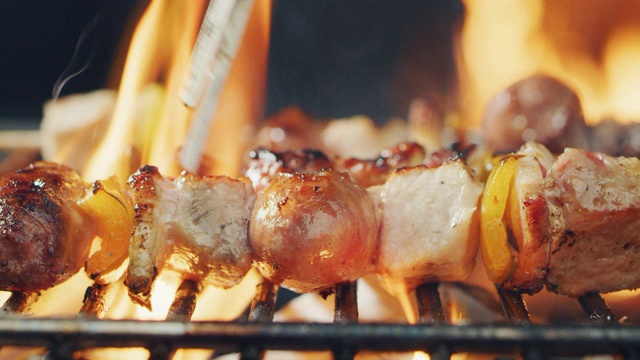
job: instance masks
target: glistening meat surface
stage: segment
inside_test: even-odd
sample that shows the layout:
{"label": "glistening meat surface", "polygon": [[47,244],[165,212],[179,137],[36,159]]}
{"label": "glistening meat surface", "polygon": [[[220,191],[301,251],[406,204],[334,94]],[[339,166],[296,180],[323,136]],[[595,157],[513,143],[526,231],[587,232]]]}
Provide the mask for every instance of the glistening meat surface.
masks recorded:
{"label": "glistening meat surface", "polygon": [[258,195],[251,218],[250,229],[250,240],[255,263],[263,275],[273,282],[299,292],[326,291],[331,289],[334,285],[355,280],[373,271],[378,225],[372,200],[365,190],[351,181],[347,174],[329,169],[305,174],[280,173]]}
{"label": "glistening meat surface", "polygon": [[77,202],[89,188],[71,168],[51,163],[39,162],[24,169],[4,177],[0,181],[0,290],[37,291],[49,288],[64,281],[81,269],[88,257],[90,246],[95,234],[90,216]]}

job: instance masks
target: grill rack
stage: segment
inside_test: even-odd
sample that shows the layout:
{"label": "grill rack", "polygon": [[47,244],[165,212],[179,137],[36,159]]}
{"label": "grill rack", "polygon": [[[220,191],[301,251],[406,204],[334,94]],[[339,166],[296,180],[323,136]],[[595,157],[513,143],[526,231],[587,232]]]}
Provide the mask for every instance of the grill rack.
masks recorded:
{"label": "grill rack", "polygon": [[150,352],[150,359],[170,359],[178,348],[216,349],[212,358],[231,353],[240,353],[242,359],[261,359],[265,350],[332,351],[334,359],[353,359],[359,351],[399,352],[424,351],[434,359],[449,359],[453,353],[493,354],[523,359],[545,359],[553,357],[575,357],[610,354],[627,359],[640,359],[640,326],[620,325],[604,300],[597,292],[581,296],[578,301],[590,322],[585,324],[540,325],[531,323],[526,305],[519,293],[497,289],[507,323],[456,325],[446,323],[438,289],[439,283],[426,283],[416,288],[415,294],[418,306],[419,324],[358,323],[357,282],[336,286],[334,323],[289,323],[273,322],[278,287],[265,280],[258,285],[250,309],[233,322],[205,321],[190,321],[201,288],[198,283],[187,280],[180,285],[165,321],[99,320],[107,307],[103,300],[109,287],[96,284],[87,289],[83,305],[77,318],[30,318],[20,315],[36,299],[38,295],[14,292],[3,306],[0,318],[0,346],[44,347],[48,350],[47,359],[70,359],[78,351],[91,348],[107,348],[144,347]]}

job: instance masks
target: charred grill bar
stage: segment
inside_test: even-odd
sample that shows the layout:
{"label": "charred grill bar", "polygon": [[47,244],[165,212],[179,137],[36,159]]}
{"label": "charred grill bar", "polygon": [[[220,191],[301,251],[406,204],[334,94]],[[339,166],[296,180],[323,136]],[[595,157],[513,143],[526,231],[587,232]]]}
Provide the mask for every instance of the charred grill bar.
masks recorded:
{"label": "charred grill bar", "polygon": [[334,323],[273,323],[277,286],[266,281],[258,285],[251,309],[246,315],[233,322],[190,321],[200,288],[198,283],[186,280],[180,285],[166,321],[99,320],[98,316],[105,311],[104,297],[109,286],[93,286],[88,288],[80,316],[76,318],[28,318],[21,315],[18,303],[28,304],[33,295],[14,293],[2,309],[16,309],[0,319],[0,346],[45,347],[52,358],[63,357],[85,349],[108,347],[143,347],[149,350],[151,359],[170,359],[174,351],[181,348],[215,349],[216,355],[238,352],[245,359],[260,359],[265,350],[332,351],[335,359],[351,359],[360,351],[425,351],[434,359],[448,359],[454,353],[476,353],[512,356],[534,359],[561,356],[575,357],[598,354],[609,354],[631,359],[640,351],[640,327],[633,325],[618,325],[612,312],[599,294],[589,294],[577,299],[591,322],[583,324],[543,325],[530,323],[526,305],[519,294],[498,291],[508,323],[455,325],[446,322],[436,283],[427,283],[418,287],[415,292],[420,318],[420,324],[396,324],[358,323],[357,288],[355,283],[340,285],[336,290]]}
{"label": "charred grill bar", "polygon": [[239,352],[249,346],[267,349],[292,350],[333,350],[339,347],[360,350],[385,351],[441,351],[445,349],[452,353],[463,352],[497,354],[526,354],[529,349],[536,348],[543,352],[543,356],[579,356],[591,354],[612,354],[626,356],[640,350],[637,340],[640,336],[640,326],[546,325],[500,324],[488,325],[459,325],[353,324],[303,323],[199,322],[167,321],[159,322],[83,319],[18,319],[6,316],[0,320],[0,345],[11,345],[31,347],[47,347],[55,354],[60,347],[78,349],[101,347],[144,347],[150,349],[160,346],[168,348],[216,348],[224,351]]}

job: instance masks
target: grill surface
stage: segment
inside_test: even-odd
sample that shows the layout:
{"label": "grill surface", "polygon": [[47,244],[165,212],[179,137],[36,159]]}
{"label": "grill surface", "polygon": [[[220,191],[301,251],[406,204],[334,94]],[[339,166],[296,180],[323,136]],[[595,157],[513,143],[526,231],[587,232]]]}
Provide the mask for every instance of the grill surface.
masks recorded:
{"label": "grill surface", "polygon": [[341,285],[336,288],[334,323],[273,323],[277,286],[265,281],[257,286],[251,310],[233,322],[190,321],[200,288],[197,283],[185,281],[179,288],[166,321],[100,320],[96,318],[105,311],[105,287],[93,286],[87,289],[83,308],[77,318],[28,318],[18,314],[34,299],[34,295],[14,293],[3,307],[5,315],[0,318],[0,346],[45,347],[48,351],[47,358],[72,358],[75,352],[88,348],[125,347],[142,347],[148,349],[152,359],[169,359],[177,348],[215,349],[213,357],[231,353],[240,353],[243,359],[260,359],[266,350],[332,351],[335,359],[352,359],[360,351],[400,352],[421,351],[429,353],[433,359],[448,359],[453,353],[472,353],[530,359],[609,354],[635,360],[640,352],[640,326],[619,325],[611,311],[599,294],[589,294],[577,299],[591,323],[556,325],[539,325],[530,323],[526,306],[519,294],[498,290],[507,322],[488,325],[454,325],[446,323],[436,283],[425,283],[415,290],[420,324],[358,323],[357,288],[356,283]]}

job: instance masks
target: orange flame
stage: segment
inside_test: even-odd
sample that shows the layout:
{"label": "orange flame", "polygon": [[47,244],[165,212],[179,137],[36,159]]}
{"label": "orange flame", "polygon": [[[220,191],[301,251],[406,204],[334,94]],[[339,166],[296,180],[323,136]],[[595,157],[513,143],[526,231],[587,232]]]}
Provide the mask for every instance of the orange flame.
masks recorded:
{"label": "orange flame", "polygon": [[463,92],[462,100],[468,125],[478,126],[485,105],[498,92],[507,86],[539,71],[556,77],[574,89],[580,98],[587,121],[593,123],[607,117],[612,117],[620,121],[640,120],[640,103],[633,98],[636,86],[640,80],[640,69],[635,61],[640,53],[640,23],[637,19],[640,12],[640,5],[632,1],[617,2],[614,8],[610,2],[599,0],[585,2],[574,0],[550,1],[543,0],[508,1],[466,0],[465,5],[467,10],[458,57]]}

